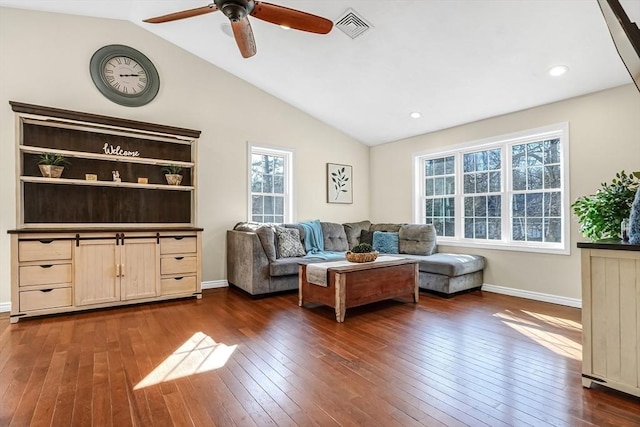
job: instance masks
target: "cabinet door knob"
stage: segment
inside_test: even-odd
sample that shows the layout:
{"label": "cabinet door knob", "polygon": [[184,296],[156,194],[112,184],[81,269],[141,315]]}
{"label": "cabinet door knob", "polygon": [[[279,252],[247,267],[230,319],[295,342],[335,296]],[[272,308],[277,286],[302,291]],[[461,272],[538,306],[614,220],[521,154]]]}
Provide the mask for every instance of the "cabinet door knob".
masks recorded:
{"label": "cabinet door knob", "polygon": [[43,244],[49,244],[53,242],[53,239],[40,239],[39,242]]}
{"label": "cabinet door knob", "polygon": [[120,277],[124,277],[125,276],[124,272],[125,274],[125,266],[126,265],[122,264],[120,266]]}
{"label": "cabinet door knob", "polygon": [[183,279],[183,277],[178,277],[174,278],[174,280],[178,281]]}
{"label": "cabinet door knob", "polygon": [[180,236],[178,237],[174,237],[175,240],[181,240],[185,237],[184,236]]}
{"label": "cabinet door knob", "polygon": [[40,290],[40,292],[47,293],[52,291],[54,289],[50,288],[52,289],[46,289]]}
{"label": "cabinet door knob", "polygon": [[50,264],[48,265],[40,265],[41,268],[47,269],[52,267],[52,265]]}
{"label": "cabinet door knob", "polygon": [[176,260],[181,260],[185,258],[182,256],[180,257],[175,257]]}

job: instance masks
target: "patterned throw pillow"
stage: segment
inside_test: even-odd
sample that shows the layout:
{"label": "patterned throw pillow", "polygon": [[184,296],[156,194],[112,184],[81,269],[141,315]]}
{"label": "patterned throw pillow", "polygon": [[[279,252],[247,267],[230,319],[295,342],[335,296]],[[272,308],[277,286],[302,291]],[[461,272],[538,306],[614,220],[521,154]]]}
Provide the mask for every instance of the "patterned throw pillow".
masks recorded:
{"label": "patterned throw pillow", "polygon": [[300,235],[298,230],[294,228],[287,228],[276,226],[274,229],[276,235],[277,245],[277,258],[298,257],[306,255],[305,249],[304,249],[300,240]]}
{"label": "patterned throw pillow", "polygon": [[373,249],[380,253],[393,254],[398,254],[398,232],[387,232],[375,231],[373,234]]}

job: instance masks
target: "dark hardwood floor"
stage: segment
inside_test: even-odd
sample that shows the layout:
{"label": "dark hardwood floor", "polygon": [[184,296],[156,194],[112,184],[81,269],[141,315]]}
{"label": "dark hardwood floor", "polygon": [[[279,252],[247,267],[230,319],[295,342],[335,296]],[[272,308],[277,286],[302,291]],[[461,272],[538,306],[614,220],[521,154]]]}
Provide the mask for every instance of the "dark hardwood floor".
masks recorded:
{"label": "dark hardwood floor", "polygon": [[332,309],[322,306],[298,307],[296,293],[253,301],[235,290],[206,290],[202,301],[193,299],[27,320],[11,326],[7,317],[0,319],[0,426],[184,426],[297,426],[544,426],[640,426],[640,399],[600,387],[585,390],[581,385],[581,310],[479,291],[446,300],[423,293],[418,304],[389,301],[347,310],[345,323],[338,324]]}

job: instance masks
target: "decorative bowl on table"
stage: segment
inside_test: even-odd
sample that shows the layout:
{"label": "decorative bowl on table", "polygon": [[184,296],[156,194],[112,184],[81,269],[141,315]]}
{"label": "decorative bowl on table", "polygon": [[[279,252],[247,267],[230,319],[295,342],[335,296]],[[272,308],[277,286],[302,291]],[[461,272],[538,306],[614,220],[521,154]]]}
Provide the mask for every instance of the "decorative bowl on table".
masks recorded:
{"label": "decorative bowl on table", "polygon": [[373,250],[372,246],[367,243],[361,243],[353,247],[351,251],[346,252],[345,256],[348,261],[358,263],[371,262],[376,260],[378,256],[378,252]]}

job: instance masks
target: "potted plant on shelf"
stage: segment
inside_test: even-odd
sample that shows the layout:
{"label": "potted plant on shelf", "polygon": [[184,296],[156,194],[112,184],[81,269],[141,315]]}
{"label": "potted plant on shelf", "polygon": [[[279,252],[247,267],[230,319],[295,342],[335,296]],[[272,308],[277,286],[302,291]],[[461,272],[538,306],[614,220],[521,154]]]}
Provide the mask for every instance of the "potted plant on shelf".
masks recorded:
{"label": "potted plant on shelf", "polygon": [[165,177],[169,185],[180,185],[183,177],[180,173],[183,168],[178,165],[171,164],[163,168],[163,170],[165,173]]}
{"label": "potted plant on shelf", "polygon": [[599,240],[607,238],[621,238],[621,224],[623,220],[629,220],[631,208],[636,192],[640,186],[640,172],[633,172],[628,175],[622,170],[609,184],[603,182],[600,189],[593,195],[579,197],[571,206],[580,224],[580,231],[586,237],[592,240]]}
{"label": "potted plant on shelf", "polygon": [[345,256],[348,261],[353,262],[361,263],[366,262],[371,262],[376,260],[378,256],[378,252],[373,250],[373,248],[370,244],[366,243],[360,243],[352,248],[351,251],[346,252]]}
{"label": "potted plant on shelf", "polygon": [[43,177],[52,178],[60,178],[61,175],[64,169],[64,165],[69,164],[65,157],[59,154],[53,153],[43,153],[39,155],[38,165],[40,170]]}

